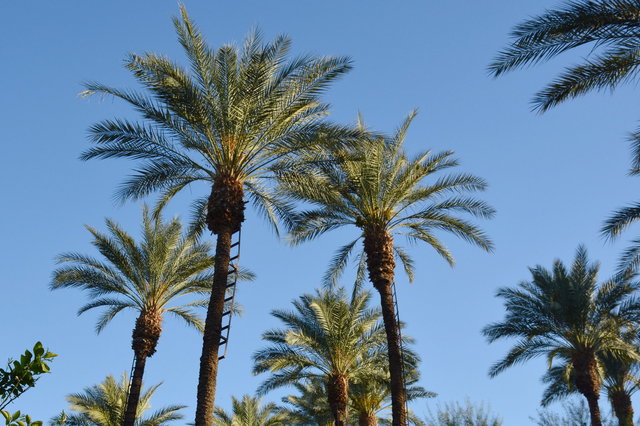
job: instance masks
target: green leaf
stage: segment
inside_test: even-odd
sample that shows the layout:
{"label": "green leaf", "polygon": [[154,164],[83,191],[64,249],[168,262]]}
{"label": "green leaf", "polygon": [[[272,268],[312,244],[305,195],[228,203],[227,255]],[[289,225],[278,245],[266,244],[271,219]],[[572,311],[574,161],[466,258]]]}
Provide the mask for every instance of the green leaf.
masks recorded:
{"label": "green leaf", "polygon": [[2,410],[0,413],[5,419],[8,424],[11,420],[11,416],[9,412]]}
{"label": "green leaf", "polygon": [[41,342],[39,340],[35,345],[33,350],[36,357],[38,357],[42,356],[45,352],[45,351]]}

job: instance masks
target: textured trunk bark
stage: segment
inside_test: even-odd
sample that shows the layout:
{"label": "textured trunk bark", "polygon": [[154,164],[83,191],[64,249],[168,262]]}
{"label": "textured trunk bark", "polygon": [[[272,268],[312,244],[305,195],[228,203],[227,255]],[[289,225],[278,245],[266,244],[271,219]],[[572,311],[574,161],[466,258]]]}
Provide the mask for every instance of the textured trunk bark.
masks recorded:
{"label": "textured trunk bark", "polygon": [[127,399],[125,413],[123,421],[123,426],[133,426],[136,420],[136,416],[142,385],[144,371],[147,358],[152,356],[155,353],[157,344],[162,330],[162,316],[158,310],[150,308],[142,311],[137,319],[132,335],[132,346],[135,356],[135,360],[133,374],[130,380],[130,387]]}
{"label": "textured trunk bark", "polygon": [[383,230],[366,230],[364,241],[365,252],[367,257],[367,264],[370,280],[380,295],[383,320],[387,339],[390,379],[390,387],[392,403],[392,426],[407,426],[406,399],[406,391],[404,387],[403,370],[403,361],[400,347],[399,328],[396,318],[391,288],[394,278],[395,262],[393,252],[393,239],[389,233]]}
{"label": "textured trunk bark", "polygon": [[608,394],[611,401],[613,410],[619,422],[619,426],[634,426],[633,419],[634,413],[630,396],[625,392],[616,392]]}
{"label": "textured trunk bark", "polygon": [[202,353],[200,360],[200,371],[197,392],[197,401],[195,425],[200,426],[211,426],[213,422],[213,412],[214,408],[218,366],[219,361],[218,356],[221,335],[222,319],[230,259],[231,231],[218,233],[215,257],[214,281],[206,317]]}
{"label": "textured trunk bark", "polygon": [[370,415],[366,413],[362,413],[361,415],[360,413],[358,425],[361,426],[377,426],[378,424],[378,420],[376,415]]}
{"label": "textured trunk bark", "polygon": [[332,376],[328,378],[326,385],[328,400],[331,411],[334,418],[334,424],[337,426],[346,426],[348,421],[348,400],[349,384],[347,379],[342,376]]}
{"label": "textured trunk bark", "polygon": [[243,183],[222,172],[214,181],[211,193],[208,201],[207,220],[208,229],[217,235],[213,284],[207,314],[203,336],[203,347],[201,356],[195,421],[195,426],[212,426],[218,367],[218,354],[221,336],[222,320],[230,260],[231,237],[234,233],[239,231],[244,218]]}
{"label": "textured trunk bark", "polygon": [[587,352],[579,353],[572,356],[572,362],[574,367],[576,388],[587,400],[589,408],[591,420],[591,426],[602,426],[600,409],[598,400],[600,395],[599,391],[600,385],[597,368],[597,362],[593,353]]}
{"label": "textured trunk bark", "polygon": [[135,363],[132,377],[130,379],[130,388],[127,400],[127,405],[123,422],[123,426],[134,426],[136,418],[136,414],[142,386],[142,382],[147,356],[140,356],[136,355]]}

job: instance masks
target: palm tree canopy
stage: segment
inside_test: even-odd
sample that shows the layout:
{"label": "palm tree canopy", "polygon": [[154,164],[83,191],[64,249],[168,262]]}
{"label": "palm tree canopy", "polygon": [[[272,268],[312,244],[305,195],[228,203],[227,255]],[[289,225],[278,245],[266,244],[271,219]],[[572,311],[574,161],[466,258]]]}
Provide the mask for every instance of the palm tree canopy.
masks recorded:
{"label": "palm tree canopy", "polygon": [[270,372],[273,374],[257,389],[260,394],[278,387],[294,384],[302,380],[325,379],[330,376],[339,375],[356,382],[377,369],[386,351],[384,328],[380,321],[380,313],[378,309],[368,309],[370,294],[366,292],[356,293],[349,302],[343,288],[336,291],[328,290],[317,290],[315,295],[306,294],[293,301],[295,311],[273,310],[272,315],[282,321],[287,328],[270,330],[261,337],[272,345],[258,351],[254,355],[254,373]]}
{"label": "palm tree canopy", "polygon": [[216,407],[214,414],[214,426],[277,426],[285,424],[284,415],[273,402],[261,406],[261,399],[253,397],[249,395],[244,395],[241,401],[232,396],[232,414],[228,414],[222,408]]}
{"label": "palm tree canopy", "polygon": [[[325,277],[325,284],[336,284],[356,244],[368,232],[380,230],[405,237],[411,242],[423,241],[432,247],[452,265],[453,256],[434,233],[438,231],[450,232],[487,250],[492,249],[492,243],[478,227],[459,217],[454,213],[468,213],[474,216],[490,218],[495,211],[484,202],[466,195],[464,193],[485,190],[486,184],[484,180],[473,175],[461,173],[446,175],[426,183],[434,174],[459,165],[450,151],[434,154],[428,151],[409,158],[404,150],[404,140],[410,124],[415,116],[415,110],[402,124],[396,133],[389,138],[375,136],[362,140],[348,151],[337,153],[338,161],[320,163],[302,173],[281,173],[281,190],[290,197],[311,204],[311,208],[292,217],[291,242],[296,245],[343,226],[354,225],[363,232],[358,238],[338,250]],[[394,246],[395,255],[400,259],[411,281],[413,277],[413,260],[400,246]],[[359,277],[364,276],[365,262],[362,252],[359,257]]]}
{"label": "palm tree canopy", "polygon": [[[52,419],[51,424],[65,424],[71,426],[121,426],[125,408],[129,386],[129,380],[124,372],[119,383],[111,374],[100,384],[85,388],[83,392],[67,396],[70,408],[75,413],[67,416],[64,412],[61,416]],[[144,412],[151,408],[150,400],[160,384],[151,387],[142,393],[136,415],[136,426],[160,426],[168,424],[173,421],[182,419],[182,415],[177,412],[186,406],[174,405],[157,410],[149,416],[143,417]],[[67,419],[61,421],[60,417]]]}
{"label": "palm tree canopy", "polygon": [[[345,57],[288,57],[292,41],[285,36],[278,36],[272,42],[264,43],[258,30],[250,32],[241,48],[226,44],[215,50],[207,44],[198,28],[190,20],[185,9],[181,6],[181,18],[174,18],[178,39],[188,59],[190,69],[185,69],[163,56],[151,53],[142,55],[130,54],[124,63],[145,90],[141,92],[117,89],[98,83],[87,83],[85,95],[101,94],[123,99],[142,115],[142,121],[134,122],[124,119],[106,120],[91,127],[91,140],[97,144],[83,153],[81,159],[126,157],[143,162],[120,188],[119,195],[122,199],[143,197],[155,191],[161,191],[160,206],[169,201],[174,195],[193,182],[202,181],[212,184],[221,179],[237,182],[248,192],[249,199],[275,224],[275,213],[287,203],[281,203],[270,194],[260,179],[278,164],[286,166],[289,155],[310,148],[321,139],[330,137],[335,132],[343,136],[345,129],[326,124],[323,120],[328,113],[328,105],[320,101],[320,96],[331,82],[351,68],[350,60]],[[205,197],[194,201],[194,213],[202,227],[207,203]]]}
{"label": "palm tree canopy", "polygon": [[540,111],[544,111],[564,101],[594,90],[612,89],[621,84],[632,80],[636,77],[639,64],[640,28],[637,24],[640,14],[640,2],[636,0],[575,0],[565,3],[561,9],[544,11],[541,15],[525,20],[512,30],[512,43],[499,54],[489,68],[492,74],[497,76],[514,69],[523,67],[550,59],[568,50],[585,45],[592,45],[592,51],[583,63],[568,68],[554,81],[535,96],[533,101],[534,107]]}
{"label": "palm tree canopy", "polygon": [[285,405],[280,408],[285,417],[286,424],[305,425],[329,426],[334,424],[334,419],[327,401],[327,392],[325,388],[325,384],[318,378],[311,379],[291,384],[298,391],[297,395],[289,395],[281,399]]}
{"label": "palm tree canopy", "polygon": [[94,238],[92,243],[105,260],[101,260],[78,253],[66,253],[58,256],[58,263],[63,265],[54,271],[51,285],[52,289],[76,287],[87,291],[91,301],[79,309],[79,314],[95,308],[105,308],[96,325],[98,333],[123,309],[131,309],[141,312],[154,311],[161,315],[166,312],[181,318],[188,324],[202,330],[202,320],[192,309],[207,302],[198,300],[180,305],[172,305],[176,298],[188,295],[200,295],[210,292],[212,278],[211,269],[213,262],[209,244],[198,241],[195,234],[183,235],[181,222],[176,218],[164,224],[160,214],[153,218],[146,207],[143,208],[142,240],[138,242],[112,220],[106,219],[108,234],[102,233],[91,227],[86,227]]}
{"label": "palm tree canopy", "polygon": [[[580,353],[594,354],[601,372],[601,362],[606,356],[618,359],[639,359],[635,349],[620,334],[621,327],[630,326],[637,320],[639,305],[634,293],[639,288],[637,283],[631,281],[632,276],[618,276],[598,286],[597,279],[599,265],[588,262],[586,248],[580,247],[569,270],[559,259],[555,261],[551,270],[539,266],[530,269],[532,280],[519,283],[516,288],[500,288],[496,294],[505,300],[506,316],[502,322],[494,323],[484,328],[483,332],[490,342],[505,338],[518,338],[517,342],[504,358],[491,367],[490,375],[495,376],[509,367],[539,356],[546,356],[550,370],[545,377],[545,382],[558,385],[557,377],[563,377],[566,384],[571,381],[573,355]],[[545,395],[545,403],[553,399],[553,395]],[[560,360],[558,366],[553,364],[556,357]]]}

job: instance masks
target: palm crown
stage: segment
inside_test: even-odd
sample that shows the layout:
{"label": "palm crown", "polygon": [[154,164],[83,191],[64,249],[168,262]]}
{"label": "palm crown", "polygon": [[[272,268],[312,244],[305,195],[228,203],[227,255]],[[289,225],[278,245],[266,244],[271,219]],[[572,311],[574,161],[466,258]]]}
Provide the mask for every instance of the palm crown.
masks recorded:
{"label": "palm crown", "polygon": [[[349,151],[337,153],[338,161],[318,164],[314,169],[307,169],[305,173],[282,173],[281,178],[283,191],[294,198],[311,204],[312,208],[302,212],[292,219],[291,242],[297,244],[312,239],[332,230],[345,226],[354,226],[361,230],[361,236],[338,250],[325,277],[326,283],[333,284],[337,281],[358,241],[369,234],[383,232],[405,237],[411,242],[422,241],[431,246],[450,264],[454,263],[453,256],[435,234],[435,230],[450,232],[488,250],[492,248],[492,243],[478,227],[454,214],[460,212],[482,217],[491,217],[495,211],[484,202],[464,195],[463,193],[484,190],[486,186],[485,180],[469,174],[454,174],[441,177],[428,184],[424,181],[437,173],[459,165],[450,151],[434,154],[428,151],[409,159],[403,150],[404,140],[410,124],[415,116],[414,111],[391,138],[374,137],[363,140]],[[413,263],[409,255],[400,246],[394,245],[393,249],[411,280],[413,279]],[[361,252],[359,259],[359,275],[363,277],[366,257]]]}
{"label": "palm crown", "polygon": [[284,420],[285,416],[274,403],[261,404],[261,399],[249,396],[245,394],[240,401],[232,396],[232,413],[230,414],[217,407],[214,413],[214,425],[219,426],[280,426],[285,424]]}
{"label": "palm crown", "polygon": [[259,373],[270,371],[271,375],[257,390],[263,393],[277,387],[294,384],[301,381],[316,380],[324,383],[328,398],[328,402],[336,422],[345,422],[347,418],[348,389],[351,383],[370,379],[378,373],[380,363],[384,362],[385,344],[385,336],[383,327],[380,321],[380,311],[367,307],[371,295],[365,292],[355,294],[349,302],[346,298],[344,288],[336,292],[327,290],[319,292],[315,295],[304,295],[293,302],[295,311],[291,312],[280,310],[274,310],[271,314],[285,323],[286,328],[267,331],[262,337],[272,345],[258,351],[254,356],[255,363],[254,372]]}
{"label": "palm crown", "polygon": [[91,301],[80,308],[79,315],[94,308],[106,308],[96,324],[96,329],[99,333],[118,313],[126,309],[162,316],[166,312],[181,318],[189,325],[202,331],[202,321],[191,308],[202,305],[202,301],[191,302],[180,305],[172,305],[178,297],[194,294],[209,293],[211,286],[211,269],[213,262],[209,244],[197,241],[196,235],[182,236],[182,226],[178,218],[163,224],[161,215],[153,219],[145,206],[143,214],[142,238],[139,243],[109,218],[106,223],[109,234],[104,234],[91,227],[86,226],[94,238],[92,243],[104,258],[106,262],[78,253],[66,253],[58,256],[58,262],[63,265],[54,272],[51,287],[55,289],[70,287],[75,287],[88,291]]}

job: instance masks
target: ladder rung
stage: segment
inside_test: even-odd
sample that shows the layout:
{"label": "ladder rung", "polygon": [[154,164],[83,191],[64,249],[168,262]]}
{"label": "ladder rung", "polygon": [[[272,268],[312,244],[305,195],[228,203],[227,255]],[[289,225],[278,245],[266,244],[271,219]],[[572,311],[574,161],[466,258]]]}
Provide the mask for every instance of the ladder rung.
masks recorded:
{"label": "ladder rung", "polygon": [[220,336],[220,345],[225,345],[227,342],[227,338],[223,336]]}
{"label": "ladder rung", "polygon": [[[227,325],[221,328],[221,332],[225,330],[230,328],[230,325]],[[225,339],[226,341],[226,338]]]}
{"label": "ladder rung", "polygon": [[227,285],[226,288],[228,289],[234,287],[236,284],[235,280],[233,283]]}
{"label": "ladder rung", "polygon": [[230,258],[230,262],[231,262],[239,258],[239,255],[237,255],[235,256]]}
{"label": "ladder rung", "polygon": [[225,357],[225,355],[221,355],[223,356],[219,356],[218,359],[219,360],[223,360]]}
{"label": "ladder rung", "polygon": [[235,274],[237,272],[237,268],[233,265],[230,265],[230,270],[229,268],[228,274]]}
{"label": "ladder rung", "polygon": [[223,317],[227,315],[230,315],[231,313],[231,311],[227,311],[222,314]]}
{"label": "ladder rung", "polygon": [[240,241],[238,241],[236,242],[232,244],[231,244],[230,248],[233,248],[239,245],[240,243]]}
{"label": "ladder rung", "polygon": [[233,298],[235,297],[231,296],[224,299],[224,301],[225,303],[230,301],[234,299]]}

